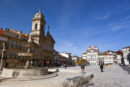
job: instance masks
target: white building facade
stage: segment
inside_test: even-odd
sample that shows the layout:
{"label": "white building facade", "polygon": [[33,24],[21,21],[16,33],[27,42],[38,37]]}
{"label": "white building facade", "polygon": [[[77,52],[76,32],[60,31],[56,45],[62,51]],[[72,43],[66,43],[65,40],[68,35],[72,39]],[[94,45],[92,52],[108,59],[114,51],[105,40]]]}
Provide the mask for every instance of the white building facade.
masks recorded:
{"label": "white building facade", "polygon": [[62,65],[64,64],[68,65],[72,65],[72,58],[71,53],[67,53],[63,52],[64,53],[60,53],[60,58]]}
{"label": "white building facade", "polygon": [[109,50],[105,53],[107,54],[105,58],[104,59],[104,63],[107,64],[114,64],[112,63],[116,62],[116,55],[114,51],[111,51]]}
{"label": "white building facade", "polygon": [[79,58],[78,56],[72,56],[72,65],[77,65],[77,63],[76,63]]}
{"label": "white building facade", "polygon": [[98,57],[99,51],[97,47],[95,46],[89,46],[88,50],[87,51],[87,52],[82,54],[82,59],[86,59],[89,63],[91,65],[98,65]]}
{"label": "white building facade", "polygon": [[130,56],[130,46],[129,46],[127,47],[126,47],[122,49],[124,61],[125,63],[125,65],[129,65],[128,56],[129,54]]}
{"label": "white building facade", "polygon": [[121,64],[122,62],[123,54],[124,53],[120,50],[116,52],[116,56],[117,64]]}

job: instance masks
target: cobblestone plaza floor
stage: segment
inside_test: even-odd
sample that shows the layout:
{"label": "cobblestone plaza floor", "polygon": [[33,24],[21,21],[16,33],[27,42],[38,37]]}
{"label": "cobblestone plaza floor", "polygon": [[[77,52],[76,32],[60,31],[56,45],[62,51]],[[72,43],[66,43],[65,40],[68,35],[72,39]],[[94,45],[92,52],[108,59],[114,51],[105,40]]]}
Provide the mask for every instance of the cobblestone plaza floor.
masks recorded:
{"label": "cobblestone plaza floor", "polygon": [[[88,85],[90,85],[87,87],[130,87],[130,74],[128,73],[128,69],[130,72],[130,68],[127,67],[127,71],[125,70],[121,67],[117,65],[113,65],[104,69],[104,72],[101,73],[99,69],[99,67],[90,67],[86,68],[86,72],[93,73],[94,73],[95,77],[94,78]],[[125,67],[127,66],[122,66]]]}
{"label": "cobblestone plaza floor", "polygon": [[[82,87],[130,87],[130,75],[129,73],[130,67],[124,66],[123,67],[116,65],[112,65],[110,66],[105,68],[104,71],[105,72],[100,72],[100,70],[99,66],[86,66],[85,70],[87,75],[89,75],[93,73],[94,74],[94,78],[87,84],[86,84]],[[76,76],[81,75],[80,72],[80,67],[68,67],[67,69],[61,68],[58,69],[62,71],[57,74],[60,74],[56,77],[44,79],[36,80],[23,81],[21,80],[22,81],[14,80],[8,80],[4,82],[0,82],[0,87],[60,87],[60,81],[61,83],[63,79]]]}

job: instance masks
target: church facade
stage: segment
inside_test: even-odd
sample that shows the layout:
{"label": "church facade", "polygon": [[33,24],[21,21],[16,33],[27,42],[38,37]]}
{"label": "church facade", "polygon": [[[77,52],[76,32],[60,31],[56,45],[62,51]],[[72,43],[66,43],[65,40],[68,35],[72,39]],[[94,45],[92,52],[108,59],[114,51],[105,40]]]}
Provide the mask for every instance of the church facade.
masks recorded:
{"label": "church facade", "polygon": [[88,61],[90,65],[98,65],[98,59],[99,51],[97,47],[95,46],[89,46],[88,50],[86,50],[88,51],[82,54],[82,58],[87,60]]}
{"label": "church facade", "polygon": [[[12,67],[21,66],[25,66],[26,61],[27,59],[26,57],[22,57],[17,54],[24,52],[25,53],[27,52],[27,48],[24,45],[28,43],[28,39],[30,35],[32,40],[33,40],[32,44],[34,44],[33,48],[31,48],[31,53],[35,53],[36,55],[32,57],[31,56],[31,61],[32,61],[34,66],[53,66],[54,62],[54,56],[53,54],[55,41],[50,33],[49,28],[48,26],[48,30],[46,34],[45,32],[45,27],[46,23],[44,15],[43,15],[40,10],[39,12],[35,14],[32,20],[32,27],[31,31],[29,35],[28,34],[24,34],[22,31],[18,31],[8,28],[6,30],[2,29],[0,29],[0,52],[2,52],[3,46],[3,42],[5,45],[5,50],[3,60],[2,60],[4,68],[5,67]],[[0,56],[2,56],[1,53]]]}
{"label": "church facade", "polygon": [[30,34],[35,43],[38,44],[41,49],[41,50],[40,52],[43,58],[42,57],[40,61],[44,62],[42,64],[42,65],[47,66],[47,62],[48,63],[52,66],[54,62],[53,50],[54,48],[55,41],[49,31],[49,27],[48,25],[48,30],[46,36],[45,33],[45,26],[46,22],[44,16],[41,12],[40,10],[39,12],[35,14],[34,18],[32,20],[32,29]]}

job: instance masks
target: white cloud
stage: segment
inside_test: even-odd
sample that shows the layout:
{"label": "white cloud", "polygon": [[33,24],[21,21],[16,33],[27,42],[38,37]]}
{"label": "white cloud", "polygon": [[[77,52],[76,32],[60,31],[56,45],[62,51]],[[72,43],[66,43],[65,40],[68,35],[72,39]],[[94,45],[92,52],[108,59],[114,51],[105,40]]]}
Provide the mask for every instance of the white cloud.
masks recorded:
{"label": "white cloud", "polygon": [[112,31],[116,31],[124,29],[129,29],[130,28],[129,23],[130,25],[130,16],[128,16],[114,23],[108,24],[108,26]]}
{"label": "white cloud", "polygon": [[128,28],[127,27],[126,25],[114,25],[116,26],[112,26],[111,30],[112,28],[112,31],[116,31],[124,29]]}
{"label": "white cloud", "polygon": [[100,20],[104,20],[109,18],[111,16],[110,13],[107,13],[107,14],[99,16],[98,15],[96,19]]}
{"label": "white cloud", "polygon": [[102,20],[109,19],[111,15],[111,13],[104,13],[101,12],[97,13],[93,13],[89,16],[92,18],[98,20]]}

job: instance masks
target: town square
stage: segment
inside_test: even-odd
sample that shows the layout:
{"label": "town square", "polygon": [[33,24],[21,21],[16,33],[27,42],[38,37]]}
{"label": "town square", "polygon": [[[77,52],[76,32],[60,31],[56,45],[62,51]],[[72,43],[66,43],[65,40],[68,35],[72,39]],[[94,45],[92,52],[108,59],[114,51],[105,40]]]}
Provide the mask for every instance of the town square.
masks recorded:
{"label": "town square", "polygon": [[130,87],[130,37],[130,1],[128,0],[0,0],[0,38],[0,87]]}

